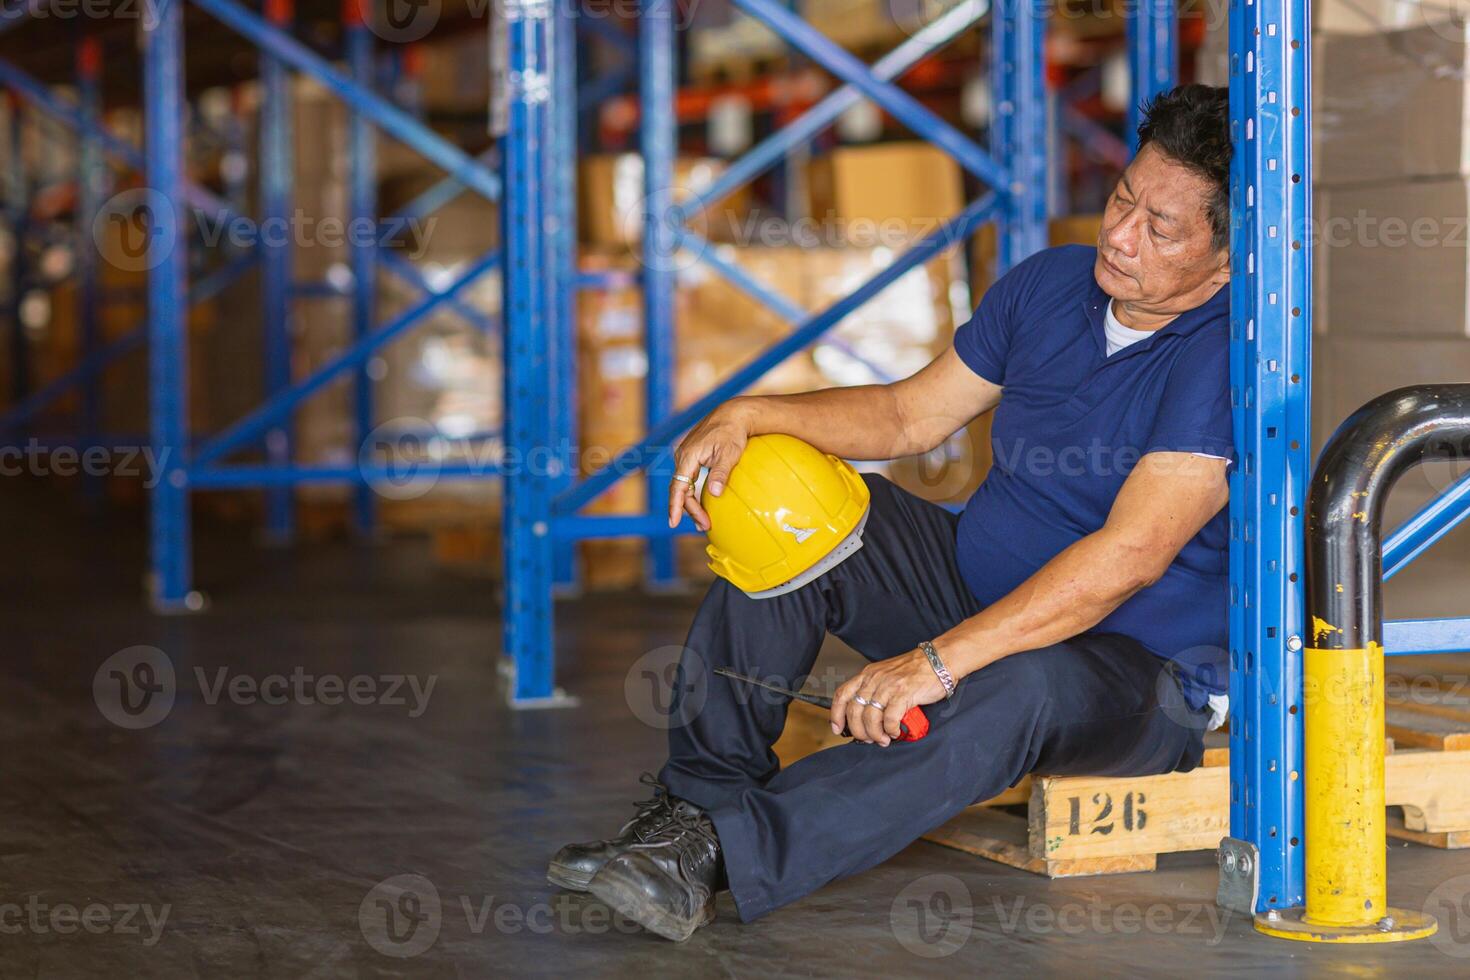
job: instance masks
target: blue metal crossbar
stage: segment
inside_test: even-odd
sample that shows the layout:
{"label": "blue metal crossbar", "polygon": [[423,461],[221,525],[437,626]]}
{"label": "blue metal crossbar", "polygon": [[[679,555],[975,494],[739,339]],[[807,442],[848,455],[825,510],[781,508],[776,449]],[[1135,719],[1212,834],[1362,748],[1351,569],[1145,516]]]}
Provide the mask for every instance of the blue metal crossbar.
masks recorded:
{"label": "blue metal crossbar", "polygon": [[1384,621],[1384,653],[1390,656],[1470,652],[1470,618],[1451,618],[1389,621]]}
{"label": "blue metal crossbar", "polygon": [[[790,324],[797,324],[806,318],[807,312],[782,294],[758,281],[736,263],[726,259],[715,246],[688,229],[678,228],[676,233],[684,247],[696,257],[699,262],[712,268],[731,284]],[[882,384],[896,380],[885,368],[873,363],[842,338],[830,337],[827,342],[850,357],[867,370]]]}
{"label": "blue metal crossbar", "polygon": [[1394,531],[1384,542],[1382,557],[1383,577],[1385,581],[1399,573],[1434,543],[1452,530],[1470,515],[1470,475],[1466,475]]}

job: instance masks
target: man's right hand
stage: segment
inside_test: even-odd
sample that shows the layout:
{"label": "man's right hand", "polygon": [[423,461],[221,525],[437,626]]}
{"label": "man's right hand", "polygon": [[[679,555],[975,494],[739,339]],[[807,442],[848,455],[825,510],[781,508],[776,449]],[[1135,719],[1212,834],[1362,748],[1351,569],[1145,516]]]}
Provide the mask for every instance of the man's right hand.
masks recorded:
{"label": "man's right hand", "polygon": [[705,486],[712,495],[719,496],[727,483],[732,469],[740,457],[752,432],[748,414],[738,398],[719,406],[691,430],[680,443],[675,452],[676,474],[670,485],[669,527],[675,527],[685,511],[691,516],[701,532],[708,532],[710,520],[693,489],[701,467],[709,467]]}

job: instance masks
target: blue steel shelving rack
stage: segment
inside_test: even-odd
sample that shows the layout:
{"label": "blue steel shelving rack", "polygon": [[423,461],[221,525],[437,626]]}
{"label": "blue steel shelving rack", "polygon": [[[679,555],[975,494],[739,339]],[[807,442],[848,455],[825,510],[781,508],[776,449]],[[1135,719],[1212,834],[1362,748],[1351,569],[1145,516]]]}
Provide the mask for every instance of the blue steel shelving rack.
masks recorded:
{"label": "blue steel shelving rack", "polygon": [[[288,423],[295,406],[341,376],[351,377],[357,444],[364,447],[374,418],[367,363],[375,351],[443,306],[484,330],[499,329],[493,321],[456,298],[463,289],[500,264],[499,249],[490,249],[446,283],[432,283],[413,264],[352,237],[350,286],[292,280],[290,235],[256,240],[238,255],[227,255],[208,273],[189,283],[189,219],[195,212],[217,222],[246,220],[234,205],[187,179],[182,160],[185,118],[183,0],[159,0],[140,23],[145,123],[142,152],[101,126],[95,41],[84,42],[78,64],[79,104],[60,95],[1,58],[0,82],[14,97],[79,134],[81,201],[76,219],[85,353],[80,366],[36,391],[17,386],[18,399],[0,418],[0,435],[12,438],[65,393],[82,389],[81,444],[105,444],[109,438],[96,432],[97,381],[107,366],[146,343],[150,378],[150,447],[168,466],[150,497],[150,594],[156,610],[197,611],[205,600],[193,587],[189,498],[195,490],[260,487],[267,494],[267,531],[280,540],[291,535],[291,487],[309,482],[353,485],[355,522],[364,530],[373,524],[373,481],[401,477],[395,463],[365,456],[352,466],[303,465],[294,461]],[[262,220],[286,221],[291,213],[293,143],[286,86],[289,69],[313,77],[347,105],[351,168],[349,221],[388,230],[427,215],[466,190],[498,200],[501,184],[490,152],[475,160],[375,90],[378,63],[375,37],[356,0],[343,2],[344,72],[291,36],[291,0],[268,0],[259,14],[232,0],[197,0],[195,4],[255,45],[261,55],[260,190]],[[188,431],[186,312],[192,304],[209,299],[255,264],[261,265],[267,400],[220,433],[197,436]],[[104,345],[97,344],[97,260],[88,237],[107,181],[103,153],[145,176],[140,198],[149,222],[147,325]],[[351,304],[352,344],[310,376],[293,382],[290,372],[290,319],[294,297],[337,296]],[[377,126],[447,172],[447,176],[388,218],[377,216],[371,126]],[[373,300],[379,270],[419,291],[419,300],[389,321],[379,323]],[[476,459],[437,466],[436,474],[449,479],[500,478],[494,460]],[[0,35],[26,23],[30,4],[0,9]],[[263,447],[263,463],[223,465],[231,453]],[[24,343],[17,316],[12,315],[13,343]],[[24,230],[23,213],[10,214],[12,226]]]}
{"label": "blue steel shelving rack", "polygon": [[[350,105],[357,148],[369,123],[399,138],[448,171],[449,177],[404,210],[421,215],[466,188],[502,201],[506,359],[505,630],[502,662],[515,706],[561,703],[553,673],[552,586],[569,575],[569,544],[579,539],[634,534],[653,540],[652,580],[668,581],[670,534],[661,515],[587,516],[578,510],[619,478],[641,470],[661,492],[672,441],[703,414],[815,339],[910,268],[964,238],[985,219],[1000,223],[1001,269],[1045,245],[1046,118],[1041,56],[1044,15],[1018,0],[999,0],[991,13],[995,115],[988,154],[891,84],[906,67],[988,13],[981,0],[960,4],[873,65],[861,64],[773,0],[736,2],[845,84],[748,153],[705,193],[676,207],[667,198],[674,148],[671,0],[646,0],[637,63],[643,117],[648,221],[643,255],[649,349],[649,435],[590,478],[573,478],[573,290],[603,285],[574,271],[571,172],[576,143],[575,12],[551,0],[503,0],[505,114],[499,174],[438,137],[370,87],[371,39],[355,23],[345,75],[290,37],[280,24],[227,0],[192,0],[283,65],[314,76]],[[1302,503],[1309,467],[1310,266],[1309,21],[1303,0],[1232,0],[1231,17],[1232,395],[1240,464],[1231,474],[1231,834],[1256,846],[1260,857],[1258,910],[1299,905],[1303,897],[1300,697]],[[684,226],[686,220],[771,166],[862,97],[950,152],[991,189],[854,294],[810,315],[722,260]],[[375,464],[338,468],[300,466],[278,459],[258,465],[218,465],[230,452],[259,445],[294,406],[340,374],[355,375],[360,426],[372,412],[362,370],[371,352],[442,305],[474,318],[454,295],[501,260],[490,251],[445,286],[433,287],[386,252],[353,255],[358,276],[353,346],[309,378],[275,389],[264,404],[224,431],[195,443],[184,426],[184,311],[261,257],[252,249],[189,285],[183,235],[150,271],[148,342],[153,391],[151,442],[180,452],[150,501],[154,601],[162,610],[197,606],[189,566],[188,493],[227,486],[278,487],[312,480],[362,484],[380,474]],[[169,205],[153,211],[155,240],[172,241],[188,210],[229,215],[230,203],[186,181],[181,164],[182,0],[161,0],[143,30],[146,134],[142,153],[97,126],[95,85],[81,87],[82,106],[72,105],[0,59],[0,86],[84,135],[93,178],[104,153],[145,172]],[[673,255],[681,246],[793,321],[793,332],[686,409],[669,414]],[[1130,28],[1137,99],[1167,87],[1175,76],[1173,5],[1144,2]],[[1384,541],[1384,574],[1391,577],[1470,514],[1470,481],[1467,476]],[[76,372],[26,396],[0,420],[11,433],[63,390],[91,383],[106,364],[145,341],[142,331],[90,349]],[[1385,645],[1394,656],[1470,648],[1470,618],[1385,623]],[[420,287],[425,297],[385,325],[375,323],[365,285],[373,264]],[[366,210],[366,154],[352,181],[358,210]],[[24,20],[23,7],[0,11],[0,34]],[[370,499],[359,498],[359,520],[369,520]],[[584,97],[609,83],[600,78],[586,85]],[[495,475],[479,464],[462,475]]]}

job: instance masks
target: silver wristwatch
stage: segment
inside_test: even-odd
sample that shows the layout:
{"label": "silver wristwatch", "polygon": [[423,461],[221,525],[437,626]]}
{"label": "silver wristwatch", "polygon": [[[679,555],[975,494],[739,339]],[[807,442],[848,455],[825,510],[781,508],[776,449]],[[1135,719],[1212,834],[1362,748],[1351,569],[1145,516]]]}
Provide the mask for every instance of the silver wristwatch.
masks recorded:
{"label": "silver wristwatch", "polygon": [[919,642],[919,647],[928,660],[931,667],[940,681],[946,692],[946,699],[950,698],[955,694],[956,685],[953,677],[940,658],[932,643],[928,640]]}

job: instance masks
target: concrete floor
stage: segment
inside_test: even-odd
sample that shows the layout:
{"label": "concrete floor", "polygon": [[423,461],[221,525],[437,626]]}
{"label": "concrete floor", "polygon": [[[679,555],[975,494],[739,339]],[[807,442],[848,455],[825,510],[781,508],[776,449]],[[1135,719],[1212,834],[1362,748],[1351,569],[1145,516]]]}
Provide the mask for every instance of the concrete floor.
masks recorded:
{"label": "concrete floor", "polygon": [[[436,570],[420,543],[373,549],[321,544],[294,553],[261,551],[236,533],[201,533],[198,577],[215,602],[207,615],[158,620],[139,604],[142,545],[136,522],[87,522],[72,504],[36,488],[7,487],[0,508],[8,630],[0,670],[10,706],[0,716],[0,976],[345,976],[362,975],[855,976],[1022,970],[1037,975],[1466,974],[1470,962],[1470,872],[1470,854],[1390,843],[1390,900],[1417,909],[1432,895],[1443,924],[1440,940],[1390,947],[1319,947],[1266,939],[1213,906],[1215,873],[1209,852],[1165,857],[1157,873],[1051,881],[925,843],[747,926],[723,897],[718,921],[679,947],[612,922],[597,903],[552,891],[543,878],[546,857],[561,843],[613,830],[643,795],[635,777],[661,764],[662,734],[632,715],[623,688],[629,665],[648,650],[681,641],[690,599],[589,598],[559,608],[558,674],[581,708],[515,713],[504,708],[494,667],[500,634],[491,586]],[[1401,616],[1462,611],[1467,578],[1429,571],[1394,582],[1390,611]],[[139,716],[124,712],[117,675],[147,681],[163,689]],[[854,655],[834,648],[829,663],[845,669]],[[367,703],[344,700],[333,679]]]}

